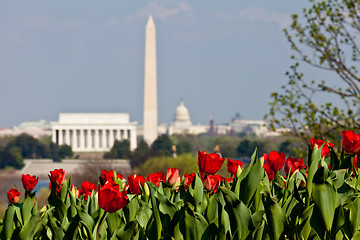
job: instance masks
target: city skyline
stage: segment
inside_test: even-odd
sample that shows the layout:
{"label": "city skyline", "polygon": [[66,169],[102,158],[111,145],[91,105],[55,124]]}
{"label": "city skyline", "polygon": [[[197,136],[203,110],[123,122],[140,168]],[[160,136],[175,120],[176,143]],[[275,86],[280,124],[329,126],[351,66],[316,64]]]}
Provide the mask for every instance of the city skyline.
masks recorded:
{"label": "city skyline", "polygon": [[137,121],[142,124],[143,101],[144,51],[145,27],[148,16],[152,14],[157,25],[158,83],[158,103],[159,123],[171,123],[181,97],[189,110],[193,124],[207,124],[210,116],[218,123],[228,123],[238,111],[245,119],[262,119],[267,110],[271,92],[280,90],[280,86],[287,83],[285,72],[289,69],[291,50],[281,30],[290,23],[290,15],[304,6],[300,0],[290,4],[286,1],[281,1],[275,6],[264,1],[253,3],[239,3],[232,1],[228,5],[211,3],[204,5],[197,3],[182,1],[152,1],[145,3],[123,3],[111,2],[103,4],[92,1],[50,3],[40,0],[31,4],[24,1],[0,3],[0,35],[4,36],[0,40],[0,63],[3,67],[0,79],[3,89],[0,99],[0,127],[11,127],[25,121],[56,120],[60,112],[120,112],[129,113],[132,121]]}

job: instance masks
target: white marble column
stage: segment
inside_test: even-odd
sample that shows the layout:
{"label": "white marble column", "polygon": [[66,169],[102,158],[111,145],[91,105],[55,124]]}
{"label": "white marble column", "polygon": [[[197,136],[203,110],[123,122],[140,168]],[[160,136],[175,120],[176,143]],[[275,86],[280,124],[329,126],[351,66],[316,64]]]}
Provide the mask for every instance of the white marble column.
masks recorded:
{"label": "white marble column", "polygon": [[88,144],[87,149],[92,150],[92,144],[93,140],[92,139],[92,129],[88,129]]}
{"label": "white marble column", "polygon": [[52,142],[55,143],[56,143],[56,129],[53,129],[52,132]]}
{"label": "white marble column", "polygon": [[70,145],[70,133],[69,129],[66,129],[65,132],[65,143],[66,145]]}
{"label": "white marble column", "polygon": [[72,147],[71,145],[72,149],[72,150],[77,149],[77,134],[76,129],[72,129]]}
{"label": "white marble column", "polygon": [[123,140],[128,139],[128,129],[124,129],[124,131]]}
{"label": "white marble column", "polygon": [[124,140],[124,131],[122,128],[120,131],[120,138],[119,136],[120,140],[119,138],[120,141]]}
{"label": "white marble column", "polygon": [[63,130],[61,129],[59,129],[59,140],[58,145],[60,145],[58,146],[63,145]]}
{"label": "white marble column", "polygon": [[95,137],[94,135],[95,141],[95,150],[98,150],[99,148],[99,130],[97,129],[95,129]]}
{"label": "white marble column", "polygon": [[84,149],[87,149],[88,147],[88,129],[84,129]]}
{"label": "white marble column", "polygon": [[106,129],[102,129],[102,149],[106,149],[107,145],[106,147]]}
{"label": "white marble column", "polygon": [[116,138],[116,139],[120,141],[121,140],[121,136],[120,133],[121,135],[120,129],[115,130],[117,131]]}
{"label": "white marble column", "polygon": [[84,142],[85,139],[84,138],[84,129],[80,129],[80,149],[84,149],[85,140]]}
{"label": "white marble column", "polygon": [[115,130],[111,129],[109,131],[109,144],[110,148],[113,146],[114,142],[114,131]]}

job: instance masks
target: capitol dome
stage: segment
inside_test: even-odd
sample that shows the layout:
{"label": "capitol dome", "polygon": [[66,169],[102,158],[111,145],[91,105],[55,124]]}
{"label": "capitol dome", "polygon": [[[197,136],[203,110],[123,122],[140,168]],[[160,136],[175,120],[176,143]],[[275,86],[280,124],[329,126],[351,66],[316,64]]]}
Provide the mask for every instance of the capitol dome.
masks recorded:
{"label": "capitol dome", "polygon": [[191,123],[190,116],[188,110],[185,106],[182,100],[181,100],[179,105],[176,109],[175,116],[174,114],[173,126],[176,127],[180,127],[184,128],[188,127],[192,125]]}

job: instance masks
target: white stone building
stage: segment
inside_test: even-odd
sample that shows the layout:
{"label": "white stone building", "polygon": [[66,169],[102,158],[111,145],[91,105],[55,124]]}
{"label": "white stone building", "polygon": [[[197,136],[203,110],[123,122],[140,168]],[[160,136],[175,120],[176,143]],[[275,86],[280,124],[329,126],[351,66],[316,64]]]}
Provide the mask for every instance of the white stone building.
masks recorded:
{"label": "white stone building", "polygon": [[51,126],[52,132],[52,141],[57,144],[60,145],[66,144],[71,146],[74,152],[105,152],[110,150],[115,140],[120,140],[128,139],[130,142],[130,149],[133,150],[137,147],[136,133],[137,126],[137,122],[130,122],[129,114],[125,113],[60,113],[58,122],[52,122]]}
{"label": "white stone building", "polygon": [[168,128],[168,133],[169,135],[178,134],[190,134],[197,135],[199,134],[208,132],[209,126],[205,125],[192,125],[192,124],[189,112],[187,108],[184,104],[182,100],[181,100],[179,105],[176,109],[174,116],[173,122],[171,124]]}
{"label": "white stone building", "polygon": [[24,122],[17,126],[11,127],[13,128],[0,129],[0,136],[16,136],[24,133],[34,137],[35,138],[40,138],[44,136],[50,136],[51,134],[51,128],[50,123],[45,120],[41,120],[37,122]]}

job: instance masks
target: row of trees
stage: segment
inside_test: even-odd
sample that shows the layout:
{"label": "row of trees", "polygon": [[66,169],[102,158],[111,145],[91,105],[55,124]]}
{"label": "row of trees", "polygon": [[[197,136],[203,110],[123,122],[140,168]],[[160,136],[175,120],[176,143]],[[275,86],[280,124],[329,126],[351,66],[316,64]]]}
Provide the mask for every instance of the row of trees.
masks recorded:
{"label": "row of trees", "polygon": [[216,145],[221,155],[227,158],[241,159],[246,160],[253,152],[256,147],[261,153],[268,152],[275,150],[280,151],[291,155],[296,147],[296,142],[285,141],[284,137],[273,137],[270,139],[259,139],[254,136],[241,137],[231,136],[210,137],[205,135],[174,135],[170,136],[166,135],[160,135],[150,147],[144,140],[140,140],[137,148],[133,151],[130,150],[130,143],[128,140],[120,141],[115,141],[113,146],[110,151],[104,154],[104,159],[129,159],[133,168],[141,165],[150,158],[166,157],[170,157],[174,156],[174,144],[176,147],[176,155],[180,156],[184,154],[196,155],[199,150],[209,152],[215,152],[214,148]]}
{"label": "row of trees", "polygon": [[26,134],[22,134],[11,139],[1,146],[0,147],[0,169],[10,166],[16,168],[21,168],[23,165],[23,159],[26,158],[34,159],[35,158],[50,158],[56,161],[59,161],[64,158],[73,156],[73,152],[70,146],[64,145],[59,146],[55,144],[48,138],[42,139],[40,140]]}

